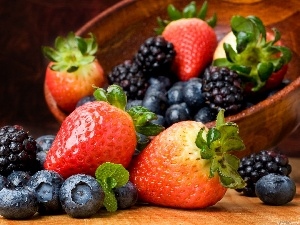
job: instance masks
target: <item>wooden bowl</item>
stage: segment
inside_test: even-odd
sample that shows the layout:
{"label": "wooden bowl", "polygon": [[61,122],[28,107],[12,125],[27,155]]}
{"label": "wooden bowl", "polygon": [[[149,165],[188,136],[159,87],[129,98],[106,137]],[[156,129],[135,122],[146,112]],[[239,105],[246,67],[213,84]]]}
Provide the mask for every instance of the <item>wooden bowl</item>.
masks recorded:
{"label": "wooden bowl", "polygon": [[[282,42],[293,50],[293,58],[290,64],[286,77],[292,81],[289,85],[274,95],[256,105],[237,114],[226,118],[227,121],[235,121],[239,126],[240,130],[240,134],[244,141],[246,146],[246,150],[238,154],[239,157],[268,148],[276,145],[294,129],[299,122],[300,104],[300,80],[299,76],[300,72],[299,60],[300,50],[298,43],[300,43],[299,33],[300,29],[299,19],[300,15],[297,10],[300,10],[300,3],[293,1],[285,1],[286,6],[282,8],[282,1],[278,0],[273,0],[271,5],[267,0],[246,0],[242,1],[230,0],[210,0],[208,14],[216,12],[218,16],[218,23],[215,29],[219,40],[228,32],[230,31],[229,22],[232,16],[237,14],[245,16],[251,15],[255,15],[261,18],[266,26],[278,28],[282,35]],[[166,9],[168,4],[173,3],[176,7],[181,9],[191,1],[189,0],[165,0],[153,1],[141,0],[137,1],[131,0],[126,0],[119,3],[98,15],[87,23],[76,32],[79,36],[85,36],[91,31],[98,39],[99,49],[97,56],[105,71],[107,73],[116,65],[122,62],[126,59],[131,59],[134,54],[140,45],[148,37],[155,35],[154,30],[157,25],[156,18],[159,16],[166,19]],[[58,120],[62,121],[66,115],[59,111],[45,87],[45,93],[47,102],[50,106],[51,111]],[[201,6],[203,1],[197,0],[197,5]],[[212,126],[215,122],[210,122],[207,126]]]}

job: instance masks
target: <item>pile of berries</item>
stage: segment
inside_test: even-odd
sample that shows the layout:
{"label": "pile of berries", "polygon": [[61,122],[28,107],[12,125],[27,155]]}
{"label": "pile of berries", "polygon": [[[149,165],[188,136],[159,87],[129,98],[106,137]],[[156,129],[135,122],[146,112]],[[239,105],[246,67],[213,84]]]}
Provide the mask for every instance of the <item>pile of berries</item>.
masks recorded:
{"label": "pile of berries", "polygon": [[[76,174],[64,179],[59,173],[49,170],[45,170],[43,166],[47,153],[51,146],[55,137],[54,135],[43,135],[35,139],[28,135],[21,126],[5,126],[0,129],[0,139],[1,141],[0,148],[5,150],[6,155],[1,153],[1,158],[3,162],[10,162],[8,167],[2,167],[0,175],[0,215],[8,219],[29,219],[37,213],[41,215],[53,215],[65,212],[70,216],[76,218],[84,218],[91,217],[104,207],[103,202],[105,196],[101,186],[94,176],[82,174]],[[129,180],[124,186],[113,189],[117,202],[118,209],[127,209],[133,206],[137,201],[137,189]],[[28,150],[34,157],[26,157],[25,153],[16,160],[11,160],[13,154],[17,152],[14,146],[17,146],[24,151]]]}
{"label": "pile of berries", "polygon": [[[270,174],[274,174],[280,176],[288,177],[291,173],[292,169],[287,156],[281,153],[269,150],[269,151],[264,150],[257,153],[254,153],[249,156],[246,156],[241,159],[240,164],[238,171],[239,173],[246,183],[246,185],[243,189],[239,189],[236,191],[242,192],[246,196],[252,197],[257,196],[257,184],[261,178],[265,176]],[[291,192],[289,191],[285,193],[288,195]]]}

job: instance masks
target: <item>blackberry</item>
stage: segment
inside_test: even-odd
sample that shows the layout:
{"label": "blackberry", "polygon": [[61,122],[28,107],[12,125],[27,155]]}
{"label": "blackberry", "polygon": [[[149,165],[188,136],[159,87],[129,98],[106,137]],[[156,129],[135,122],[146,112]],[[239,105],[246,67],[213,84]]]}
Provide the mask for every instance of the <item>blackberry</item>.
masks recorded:
{"label": "blackberry", "polygon": [[214,110],[219,111],[220,109],[224,109],[226,115],[232,115],[240,111],[243,107],[243,94],[242,81],[237,73],[225,67],[209,66],[205,71],[203,75],[202,84],[202,93],[206,101],[210,108]]}
{"label": "blackberry", "polygon": [[173,44],[167,41],[161,36],[155,36],[147,39],[140,47],[138,51],[134,57],[134,60],[142,71],[145,74],[153,76],[162,75],[169,72],[172,62],[175,56],[175,52]]}
{"label": "blackberry", "polygon": [[238,171],[239,173],[246,183],[245,188],[236,190],[247,196],[256,196],[255,191],[255,185],[258,180],[264,176],[270,174],[276,174],[285,176],[289,176],[292,168],[286,155],[274,151],[268,150],[270,151],[264,150],[258,153],[254,153],[249,156],[243,157],[240,162],[240,165]]}
{"label": "blackberry", "polygon": [[0,175],[6,175],[10,174],[14,170],[35,172],[31,170],[36,169],[36,157],[37,147],[36,142],[34,138],[28,135],[21,126],[16,125],[14,126],[5,126],[0,129]]}
{"label": "blackberry", "polygon": [[148,86],[148,82],[143,72],[139,69],[138,65],[130,60],[125,60],[124,62],[114,67],[112,70],[108,75],[108,83],[111,84],[116,84],[122,87],[127,96],[128,99],[131,100],[143,99],[143,98]]}

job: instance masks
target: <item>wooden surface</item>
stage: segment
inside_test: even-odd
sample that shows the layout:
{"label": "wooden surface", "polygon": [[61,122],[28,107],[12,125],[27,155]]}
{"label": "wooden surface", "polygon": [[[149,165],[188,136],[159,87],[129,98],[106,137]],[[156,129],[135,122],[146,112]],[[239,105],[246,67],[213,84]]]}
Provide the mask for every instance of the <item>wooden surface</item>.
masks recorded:
{"label": "wooden surface", "polygon": [[291,177],[297,182],[297,193],[292,202],[282,206],[269,206],[264,204],[257,198],[243,196],[234,190],[228,190],[223,199],[215,205],[206,209],[196,210],[181,210],[144,205],[139,205],[127,210],[121,210],[114,213],[108,213],[104,209],[91,218],[85,219],[74,219],[66,215],[44,216],[43,217],[36,215],[30,220],[18,221],[7,220],[0,217],[0,225],[37,225],[41,224],[54,225],[92,225],[96,224],[107,225],[139,225],[158,224],[166,225],[170,224],[175,225],[186,225],[191,224],[200,225],[229,225],[250,225],[254,224],[267,225],[295,225],[300,224],[300,159],[290,158],[293,169]]}
{"label": "wooden surface", "polygon": [[[1,79],[0,86],[0,125],[15,124],[23,125],[34,137],[44,134],[55,134],[60,125],[52,115],[48,109],[43,97],[43,87],[45,62],[40,50],[41,45],[53,45],[54,38],[59,35],[64,35],[69,31],[78,29],[90,19],[119,0],[111,0],[107,1],[95,0],[86,1],[76,0],[72,1],[66,0],[24,0],[20,1],[0,0],[0,41],[2,48],[0,52],[0,75]],[[189,211],[146,206],[137,206],[130,210],[117,212],[112,214],[102,211],[94,217],[89,219],[73,219],[65,215],[40,217],[36,215],[32,220],[24,221],[13,221],[0,218],[0,225],[45,224],[75,225],[106,224],[225,224],[300,224],[300,158],[294,158],[292,176],[297,182],[297,195],[291,203],[284,206],[267,206],[263,204],[256,198],[247,198],[234,191],[228,191],[224,198],[214,206],[203,210],[195,210]],[[279,24],[280,26],[295,29],[291,24],[297,24],[299,17],[300,2],[296,0],[286,1],[273,0],[271,5],[269,0],[244,1],[244,5],[238,0],[223,0],[231,4],[241,4],[237,9],[254,6],[253,11],[259,11],[267,16],[267,23]],[[293,134],[284,139],[276,148],[291,153],[299,149],[300,128],[298,127]],[[292,42],[295,49],[300,52],[299,37],[288,34],[288,38]],[[274,16],[275,3],[280,4],[280,12]],[[256,9],[254,2],[265,3],[265,7]],[[291,18],[285,23],[279,22]]]}

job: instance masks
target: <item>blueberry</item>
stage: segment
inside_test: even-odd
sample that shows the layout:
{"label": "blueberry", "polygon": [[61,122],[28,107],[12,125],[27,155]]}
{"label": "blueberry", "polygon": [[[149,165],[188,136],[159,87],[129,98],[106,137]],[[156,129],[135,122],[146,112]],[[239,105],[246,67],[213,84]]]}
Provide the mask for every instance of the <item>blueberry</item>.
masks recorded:
{"label": "blueberry", "polygon": [[142,106],[142,100],[130,100],[127,102],[126,109],[127,110],[128,110],[132,107],[137,106]]}
{"label": "blueberry", "polygon": [[149,84],[152,85],[158,85],[166,89],[168,89],[171,85],[172,82],[171,81],[169,77],[165,76],[159,76],[155,78],[153,77],[152,76],[149,80]]}
{"label": "blueberry", "polygon": [[187,82],[182,91],[183,91],[183,98],[184,100],[190,108],[197,109],[201,107],[205,101],[205,97],[202,94],[202,90],[201,92],[202,86],[202,84],[196,80],[195,81],[191,81]]}
{"label": "blueberry", "polygon": [[119,209],[126,209],[131,207],[135,205],[138,199],[138,194],[137,189],[134,184],[129,181],[125,184],[125,185],[119,188],[114,189],[114,192],[117,200],[118,208]]}
{"label": "blueberry", "polygon": [[55,138],[55,136],[53,135],[45,135],[41,136],[36,139],[37,147],[36,159],[38,164],[38,170],[43,170],[44,168],[44,163],[48,152]]}
{"label": "blueberry", "polygon": [[216,117],[216,113],[210,108],[206,106],[201,108],[200,108],[198,112],[195,114],[194,119],[194,120],[198,122],[207,123],[213,121]]}
{"label": "blueberry", "polygon": [[88,175],[80,174],[76,174],[66,179],[61,187],[59,197],[60,195],[60,200],[63,208],[68,215],[75,218],[87,218],[92,216],[97,213],[99,209],[103,206],[104,197],[104,193],[100,185],[94,177]]}
{"label": "blueberry", "polygon": [[85,103],[95,101],[95,97],[93,95],[90,95],[83,97],[77,102],[76,107],[76,108],[85,104]]}
{"label": "blueberry", "polygon": [[34,192],[33,192],[26,188],[19,188],[21,187],[13,188],[8,188],[4,187],[0,192],[0,215],[8,219],[27,219],[31,217],[37,212],[38,208],[38,204],[37,199]]}
{"label": "blueberry", "polygon": [[168,90],[167,94],[168,104],[171,105],[180,103],[184,101],[183,96],[183,86],[179,85],[175,85],[177,86],[173,86]]}
{"label": "blueberry", "polygon": [[159,85],[150,85],[145,94],[142,105],[152,112],[162,115],[164,112],[167,104],[166,91],[163,86]]}
{"label": "blueberry", "polygon": [[255,192],[258,197],[262,201],[266,204],[271,205],[282,205],[286,204],[291,201],[294,197],[296,193],[296,186],[293,180],[286,176],[274,174],[271,173],[265,176],[264,176],[258,180],[255,186]]}
{"label": "blueberry", "polygon": [[7,176],[7,180],[8,184],[7,185],[11,187],[21,187],[25,186],[30,178],[31,177],[29,173],[24,171],[14,171]]}
{"label": "blueberry", "polygon": [[41,171],[36,172],[30,179],[27,184],[28,189],[32,190],[36,195],[39,204],[39,208],[38,210],[40,214],[53,214],[59,212],[63,211],[62,210],[59,198],[59,191],[62,184],[64,180],[57,172],[45,170],[41,170]]}
{"label": "blueberry", "polygon": [[183,103],[171,105],[166,111],[165,116],[166,124],[169,126],[177,122],[188,120],[191,118],[189,110],[186,104],[186,103],[183,102]]}

